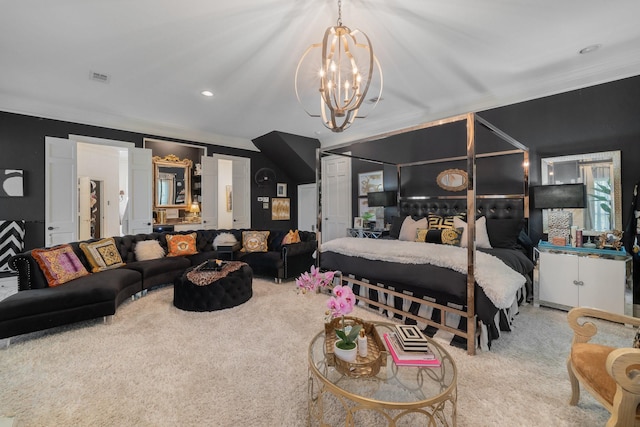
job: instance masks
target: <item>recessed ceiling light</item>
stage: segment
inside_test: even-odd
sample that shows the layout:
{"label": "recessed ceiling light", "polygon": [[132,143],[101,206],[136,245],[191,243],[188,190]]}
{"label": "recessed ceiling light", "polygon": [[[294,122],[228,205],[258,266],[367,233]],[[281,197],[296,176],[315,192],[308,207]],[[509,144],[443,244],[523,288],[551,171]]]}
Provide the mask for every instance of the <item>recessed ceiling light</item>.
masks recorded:
{"label": "recessed ceiling light", "polygon": [[213,97],[213,92],[212,92],[208,90],[205,90],[201,92],[202,95],[208,97]]}
{"label": "recessed ceiling light", "polygon": [[586,47],[585,47],[579,51],[579,54],[585,54],[593,52],[599,49],[602,45],[600,44],[594,44]]}

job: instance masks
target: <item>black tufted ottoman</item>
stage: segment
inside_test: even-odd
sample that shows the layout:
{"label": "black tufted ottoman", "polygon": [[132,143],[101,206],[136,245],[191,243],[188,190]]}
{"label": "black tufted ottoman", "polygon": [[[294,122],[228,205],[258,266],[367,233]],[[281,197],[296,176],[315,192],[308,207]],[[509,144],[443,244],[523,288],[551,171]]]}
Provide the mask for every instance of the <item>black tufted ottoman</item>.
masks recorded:
{"label": "black tufted ottoman", "polygon": [[181,276],[176,279],[174,283],[174,306],[180,309],[190,311],[211,311],[220,310],[233,307],[241,304],[249,300],[252,296],[252,282],[253,272],[250,266],[244,263],[239,263],[240,268],[227,274],[226,276],[218,279],[209,284],[203,285],[199,285],[191,281],[187,276],[194,268],[189,269]]}

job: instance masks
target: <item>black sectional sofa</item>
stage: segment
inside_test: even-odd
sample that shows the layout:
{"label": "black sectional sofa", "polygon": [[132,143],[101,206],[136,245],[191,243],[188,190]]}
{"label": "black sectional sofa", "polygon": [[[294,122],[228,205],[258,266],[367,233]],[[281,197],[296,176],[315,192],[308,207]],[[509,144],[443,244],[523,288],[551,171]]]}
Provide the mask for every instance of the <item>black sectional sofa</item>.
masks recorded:
{"label": "black sectional sofa", "polygon": [[[130,235],[113,238],[125,266],[93,273],[50,288],[44,274],[30,251],[16,255],[9,261],[12,268],[18,272],[18,292],[0,302],[0,339],[50,328],[84,320],[114,315],[118,306],[127,299],[159,285],[171,284],[188,268],[213,258],[223,258],[213,247],[214,238],[221,233],[231,233],[242,243],[242,230],[203,230]],[[239,251],[234,254],[234,259],[246,262],[253,270],[253,275],[273,278],[278,282],[296,277],[314,265],[314,253],[317,248],[315,233],[299,231],[301,242],[283,245],[282,240],[288,231],[270,231],[268,239],[268,251],[246,253]],[[134,248],[139,241],[156,239],[167,252],[166,234],[186,234],[196,232],[197,254],[140,261],[136,260]],[[81,242],[70,243],[74,253],[90,273],[92,267],[80,247]],[[87,243],[96,242],[88,239]]]}

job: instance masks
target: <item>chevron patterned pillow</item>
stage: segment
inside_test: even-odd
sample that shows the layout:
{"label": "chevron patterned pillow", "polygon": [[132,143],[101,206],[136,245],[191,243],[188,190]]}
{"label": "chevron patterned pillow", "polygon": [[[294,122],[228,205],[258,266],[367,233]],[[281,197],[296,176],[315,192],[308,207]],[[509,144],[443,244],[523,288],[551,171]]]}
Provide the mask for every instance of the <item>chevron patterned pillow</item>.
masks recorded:
{"label": "chevron patterned pillow", "polygon": [[8,264],[9,259],[23,250],[24,245],[25,225],[25,221],[18,221],[0,220],[0,272],[8,272],[12,271]]}

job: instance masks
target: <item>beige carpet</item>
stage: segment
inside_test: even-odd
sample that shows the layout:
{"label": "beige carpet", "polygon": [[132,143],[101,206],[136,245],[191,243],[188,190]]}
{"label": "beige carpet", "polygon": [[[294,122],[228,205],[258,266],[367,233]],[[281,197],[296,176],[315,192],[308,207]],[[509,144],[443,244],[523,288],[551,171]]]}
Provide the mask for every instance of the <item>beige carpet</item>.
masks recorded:
{"label": "beige carpet", "polygon": [[[241,306],[228,310],[206,313],[185,312],[172,307],[172,287],[155,290],[142,299],[122,305],[110,325],[92,321],[14,339],[8,349],[0,351],[0,417],[15,417],[17,426],[305,426],[307,421],[307,349],[310,338],[322,328],[326,295],[296,295],[293,283],[281,284],[255,279],[253,299]],[[570,390],[564,363],[571,337],[563,312],[524,306],[517,320],[518,331],[505,335],[496,342],[492,351],[471,357],[461,350],[448,347],[458,365],[458,426],[602,426],[608,417],[608,413],[584,392],[579,407],[567,406]],[[614,339],[621,343],[631,342],[633,332],[622,328]],[[353,313],[364,318],[383,319],[380,315],[359,308]]]}

